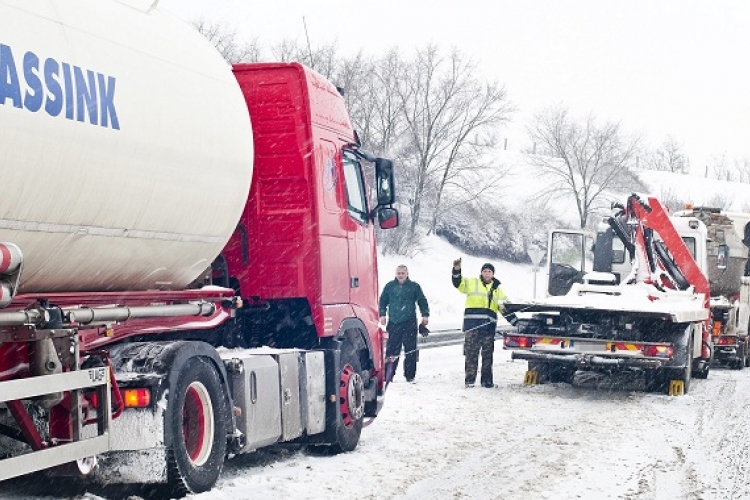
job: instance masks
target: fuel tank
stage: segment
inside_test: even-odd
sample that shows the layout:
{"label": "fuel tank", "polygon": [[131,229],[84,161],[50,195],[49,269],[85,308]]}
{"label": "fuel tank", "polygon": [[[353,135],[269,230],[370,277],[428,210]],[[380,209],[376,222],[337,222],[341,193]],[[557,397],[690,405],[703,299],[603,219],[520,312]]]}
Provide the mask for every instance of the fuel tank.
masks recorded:
{"label": "fuel tank", "polygon": [[182,289],[210,265],[233,233],[249,193],[253,167],[252,129],[245,101],[229,66],[207,40],[191,26],[142,0],[0,0],[0,242],[13,242],[23,251],[24,263],[19,292]]}

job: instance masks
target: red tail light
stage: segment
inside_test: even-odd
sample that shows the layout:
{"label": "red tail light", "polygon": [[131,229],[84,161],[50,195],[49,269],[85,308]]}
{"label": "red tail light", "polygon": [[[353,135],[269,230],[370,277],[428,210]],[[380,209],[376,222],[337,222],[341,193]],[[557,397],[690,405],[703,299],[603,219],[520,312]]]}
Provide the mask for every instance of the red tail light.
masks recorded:
{"label": "red tail light", "polygon": [[672,346],[664,345],[645,345],[642,350],[644,356],[651,357],[672,358],[674,350]]}
{"label": "red tail light", "polygon": [[125,403],[125,407],[130,408],[144,408],[150,406],[151,400],[151,393],[149,389],[145,388],[138,388],[134,389],[125,389],[121,392]]}
{"label": "red tail light", "polygon": [[534,340],[532,337],[518,336],[514,336],[510,335],[505,337],[504,343],[505,347],[510,347],[529,348],[534,345]]}
{"label": "red tail light", "polygon": [[735,346],[737,343],[737,339],[736,337],[726,336],[720,336],[717,343],[718,345],[722,345]]}

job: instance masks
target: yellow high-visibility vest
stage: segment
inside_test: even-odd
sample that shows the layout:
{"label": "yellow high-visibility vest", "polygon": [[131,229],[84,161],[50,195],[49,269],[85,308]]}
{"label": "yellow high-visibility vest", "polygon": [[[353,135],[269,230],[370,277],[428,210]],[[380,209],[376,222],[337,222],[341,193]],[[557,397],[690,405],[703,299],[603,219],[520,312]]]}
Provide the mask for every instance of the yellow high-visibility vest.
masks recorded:
{"label": "yellow high-visibility vest", "polygon": [[502,308],[501,304],[506,297],[499,285],[493,292],[490,298],[489,293],[492,283],[486,284],[479,278],[469,278],[463,277],[458,287],[459,291],[467,295],[465,305],[465,309],[473,309],[488,308],[497,314]]}

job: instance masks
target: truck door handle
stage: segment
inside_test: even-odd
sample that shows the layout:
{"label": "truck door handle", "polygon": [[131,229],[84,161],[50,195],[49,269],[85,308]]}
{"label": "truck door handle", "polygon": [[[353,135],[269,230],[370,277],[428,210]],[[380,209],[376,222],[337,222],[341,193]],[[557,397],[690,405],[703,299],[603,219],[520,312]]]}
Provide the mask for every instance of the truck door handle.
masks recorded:
{"label": "truck door handle", "polygon": [[353,288],[358,288],[359,284],[359,280],[358,277],[351,277],[350,280],[350,287]]}

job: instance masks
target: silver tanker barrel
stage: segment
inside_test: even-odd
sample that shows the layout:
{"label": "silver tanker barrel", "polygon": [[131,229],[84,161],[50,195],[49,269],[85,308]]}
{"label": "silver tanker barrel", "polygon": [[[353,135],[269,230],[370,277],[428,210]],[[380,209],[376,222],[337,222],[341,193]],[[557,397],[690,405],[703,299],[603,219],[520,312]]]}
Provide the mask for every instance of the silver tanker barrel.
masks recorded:
{"label": "silver tanker barrel", "polygon": [[25,263],[18,292],[171,289],[183,288],[209,266],[231,236],[244,207],[251,183],[253,154],[251,126],[246,104],[229,66],[195,28],[163,12],[149,9],[152,2],[122,1],[52,1],[0,0],[0,122],[3,126],[1,156],[3,193],[0,197],[0,241],[14,242],[22,251]]}

